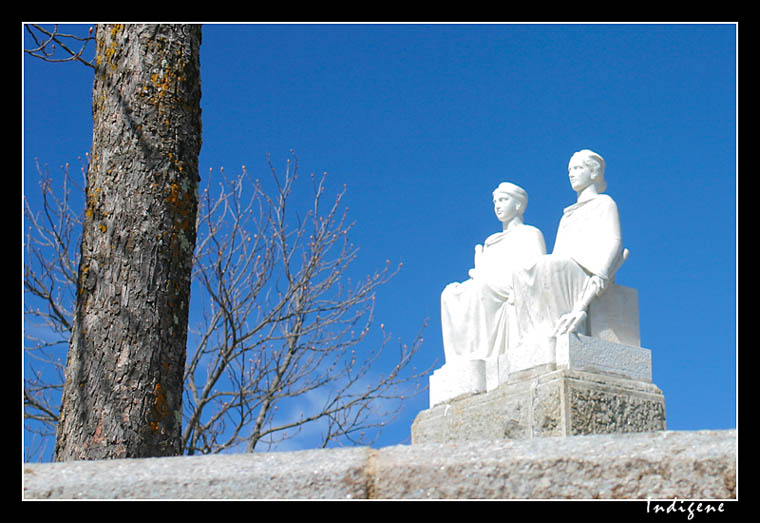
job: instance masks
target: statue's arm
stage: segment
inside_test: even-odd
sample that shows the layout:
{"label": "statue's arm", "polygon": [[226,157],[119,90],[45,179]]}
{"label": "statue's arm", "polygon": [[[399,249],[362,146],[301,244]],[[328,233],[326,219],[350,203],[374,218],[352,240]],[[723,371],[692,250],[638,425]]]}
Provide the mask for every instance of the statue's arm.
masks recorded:
{"label": "statue's arm", "polygon": [[563,334],[576,331],[586,319],[588,307],[594,299],[604,291],[614,275],[615,263],[621,251],[622,243],[621,239],[619,215],[616,203],[610,198],[605,198],[605,203],[588,232],[597,241],[602,241],[602,245],[597,245],[592,251],[594,255],[592,264],[580,263],[591,275],[583,293],[570,312],[561,317],[555,330],[555,335]]}
{"label": "statue's arm", "polygon": [[589,279],[583,294],[579,300],[575,305],[572,311],[566,314],[561,317],[555,330],[554,336],[574,332],[580,327],[587,317],[587,310],[594,298],[600,294],[607,284],[607,280],[595,275]]}
{"label": "statue's arm", "polygon": [[593,267],[588,267],[589,272],[597,276],[602,286],[598,291],[601,292],[608,280],[614,276],[614,265],[622,249],[622,239],[619,212],[615,200],[604,194],[600,199],[599,213],[594,221],[590,234],[599,244],[593,251],[595,262]]}
{"label": "statue's arm", "polygon": [[541,231],[537,228],[531,227],[532,234],[531,237],[531,241],[529,249],[531,253],[531,257],[533,258],[547,254],[546,247],[544,237]]}

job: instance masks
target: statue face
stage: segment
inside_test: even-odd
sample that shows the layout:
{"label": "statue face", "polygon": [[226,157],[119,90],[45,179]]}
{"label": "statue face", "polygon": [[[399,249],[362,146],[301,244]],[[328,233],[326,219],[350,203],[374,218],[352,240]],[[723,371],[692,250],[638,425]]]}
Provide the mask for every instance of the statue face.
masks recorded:
{"label": "statue face", "polygon": [[579,156],[573,156],[569,162],[568,171],[571,186],[576,192],[580,192],[594,182],[594,171],[586,165],[583,158]]}
{"label": "statue face", "polygon": [[520,208],[520,201],[507,193],[502,192],[498,192],[493,196],[494,211],[498,219],[503,223],[508,222],[517,215]]}

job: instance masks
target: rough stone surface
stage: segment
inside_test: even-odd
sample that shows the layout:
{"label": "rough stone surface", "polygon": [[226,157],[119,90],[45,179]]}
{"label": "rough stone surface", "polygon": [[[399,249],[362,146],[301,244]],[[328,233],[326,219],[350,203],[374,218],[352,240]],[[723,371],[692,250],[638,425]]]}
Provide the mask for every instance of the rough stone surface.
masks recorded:
{"label": "rough stone surface", "polygon": [[24,465],[24,494],[26,498],[90,499],[333,499],[368,498],[367,461],[372,450],[365,447],[287,452],[92,461],[86,461]]}
{"label": "rough stone surface", "polygon": [[567,369],[550,370],[539,368],[524,373],[493,391],[462,396],[420,412],[412,425],[412,443],[439,443],[488,439],[528,439],[538,437],[565,436],[586,434],[642,432],[658,431],[666,429],[664,396],[658,387],[650,383],[613,376]]}
{"label": "rough stone surface", "polygon": [[375,493],[379,498],[472,499],[644,499],[734,498],[736,494],[736,446],[735,431],[707,431],[694,433],[670,432],[539,438],[527,441],[476,441],[453,444],[432,444],[397,447],[382,455],[377,464]]}
{"label": "rough stone surface", "polygon": [[23,495],[25,499],[436,499],[733,499],[737,498],[737,431],[668,431],[664,432],[539,438],[526,441],[507,440],[397,446],[375,450],[364,447],[291,452],[31,464],[23,464]]}
{"label": "rough stone surface", "polygon": [[619,376],[641,381],[652,382],[652,358],[650,350],[643,347],[621,344],[598,338],[575,334],[559,336],[556,341],[555,354],[557,368],[566,368]]}
{"label": "rough stone surface", "polygon": [[[512,380],[516,375],[537,367],[554,368],[565,368],[618,376],[637,380],[650,382],[652,374],[652,358],[650,350],[642,347],[622,344],[599,338],[573,333],[558,335],[551,343],[519,347],[499,360],[499,384]],[[506,366],[502,360],[506,360]]]}
{"label": "rough stone surface", "polygon": [[573,333],[558,335],[551,343],[520,347],[511,353],[486,360],[461,360],[446,363],[429,377],[429,406],[434,407],[463,395],[493,391],[503,384],[520,380],[523,376],[560,369],[568,369],[620,377],[645,382],[651,382],[652,370],[652,357],[649,349]]}

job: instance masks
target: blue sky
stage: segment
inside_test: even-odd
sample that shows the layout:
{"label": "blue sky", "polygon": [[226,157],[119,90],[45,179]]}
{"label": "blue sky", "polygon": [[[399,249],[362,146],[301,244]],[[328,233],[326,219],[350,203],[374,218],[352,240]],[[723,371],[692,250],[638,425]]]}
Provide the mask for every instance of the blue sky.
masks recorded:
{"label": "blue sky", "polygon": [[[615,280],[638,291],[642,345],[652,351],[653,380],[665,393],[668,430],[724,429],[736,427],[737,299],[737,26],[733,24],[209,24],[204,27],[201,55],[203,140],[200,162],[202,176],[211,168],[266,170],[266,154],[283,167],[291,148],[299,158],[302,172],[328,172],[328,189],[337,192],[346,184],[350,216],[357,222],[352,239],[361,249],[354,271],[367,275],[386,262],[404,262],[401,273],[377,294],[376,319],[401,340],[411,340],[425,319],[429,320],[417,366],[443,363],[439,310],[440,292],[448,282],[466,280],[474,245],[500,228],[491,207],[491,191],[503,180],[523,186],[531,196],[525,221],[541,229],[551,250],[562,210],[576,198],[567,181],[567,162],[574,151],[589,147],[606,158],[608,192],[619,204],[624,244],[632,253]],[[35,198],[34,157],[54,169],[66,162],[74,163],[90,149],[92,72],[78,65],[52,65],[24,56],[24,181],[28,197]],[[428,405],[425,393],[409,401],[401,418],[383,434],[378,446],[407,442],[413,417]]]}

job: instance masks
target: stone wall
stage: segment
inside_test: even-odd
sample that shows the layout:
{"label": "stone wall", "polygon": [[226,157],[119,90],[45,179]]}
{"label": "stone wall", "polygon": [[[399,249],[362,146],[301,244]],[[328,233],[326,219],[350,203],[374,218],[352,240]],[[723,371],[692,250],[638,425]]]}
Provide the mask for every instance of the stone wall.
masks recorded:
{"label": "stone wall", "polygon": [[23,464],[23,499],[463,499],[640,499],[644,500],[737,499],[737,431],[666,431],[647,433],[534,438],[526,440],[498,440],[400,446],[372,449],[366,447],[285,452],[58,463]]}

